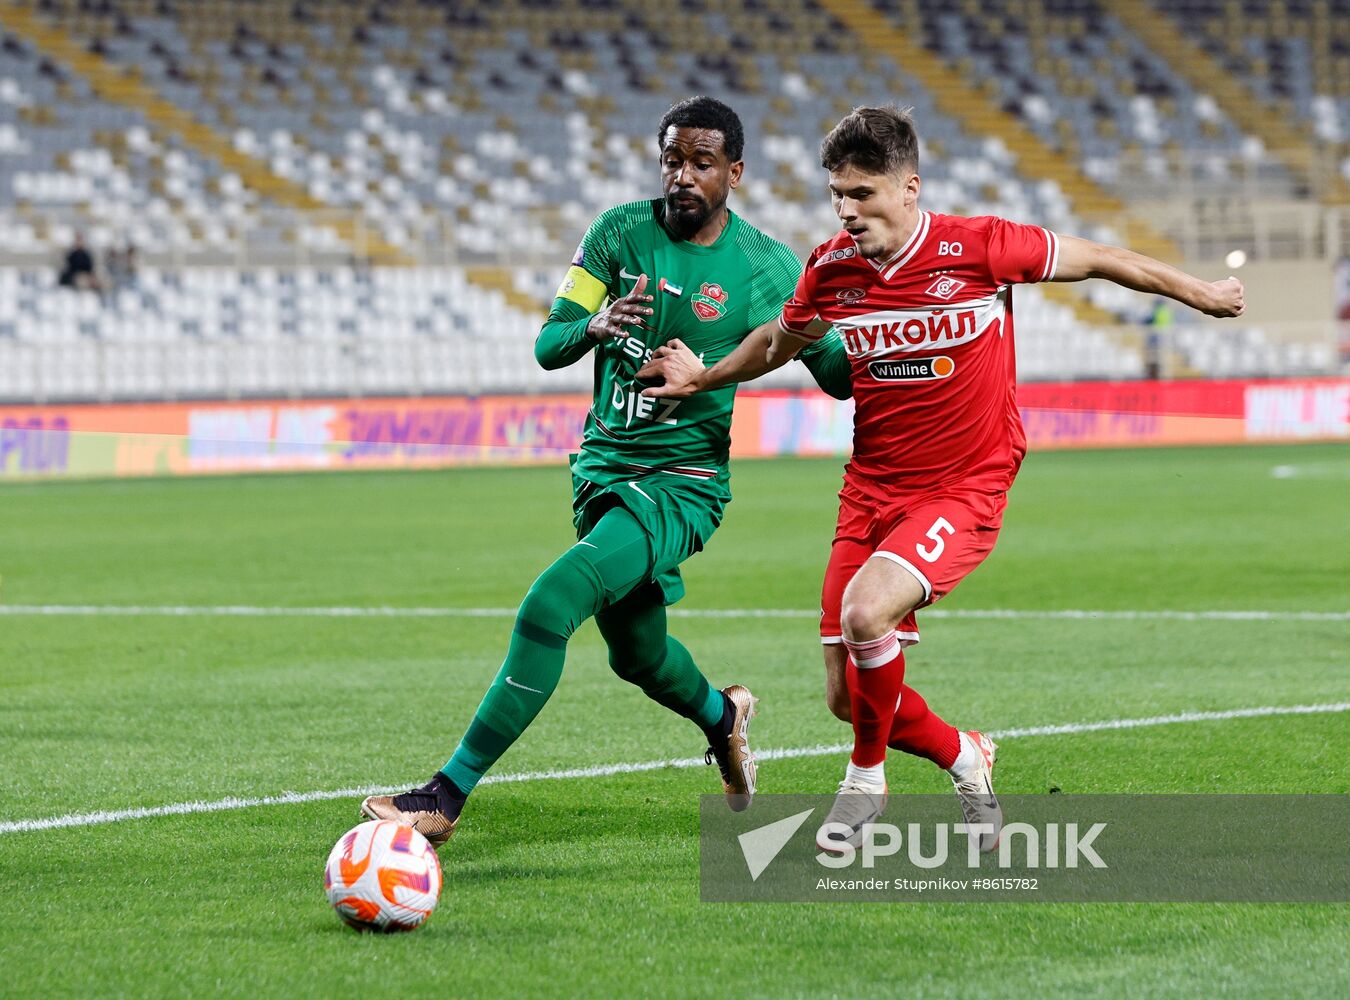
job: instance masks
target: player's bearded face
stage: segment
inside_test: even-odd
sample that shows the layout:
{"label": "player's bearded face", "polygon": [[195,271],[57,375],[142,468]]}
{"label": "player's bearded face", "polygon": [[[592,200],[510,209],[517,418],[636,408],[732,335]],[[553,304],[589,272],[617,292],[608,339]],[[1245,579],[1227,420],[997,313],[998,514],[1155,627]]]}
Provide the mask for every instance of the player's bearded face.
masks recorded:
{"label": "player's bearded face", "polygon": [[918,220],[917,200],[920,182],[917,174],[875,174],[863,171],[850,164],[829,174],[829,185],[833,208],[841,223],[841,227],[853,237],[863,258],[885,260],[898,252],[912,233]]}
{"label": "player's bearded face", "polygon": [[725,205],[729,192],[739,182],[741,162],[732,163],[727,158],[721,132],[716,130],[672,127],[668,131],[662,146],[661,158],[665,219],[668,227],[685,238],[690,238],[699,232]]}

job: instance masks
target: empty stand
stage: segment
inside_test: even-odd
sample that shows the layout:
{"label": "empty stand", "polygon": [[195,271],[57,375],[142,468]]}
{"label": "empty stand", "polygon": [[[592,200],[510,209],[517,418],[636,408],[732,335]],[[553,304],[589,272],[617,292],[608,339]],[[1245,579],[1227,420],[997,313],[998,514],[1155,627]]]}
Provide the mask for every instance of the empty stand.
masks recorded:
{"label": "empty stand", "polygon": [[1042,141],[1076,160],[1087,175],[1110,188],[1134,191],[1172,185],[1204,185],[1208,191],[1257,183],[1288,187],[1289,177],[1268,159],[1260,139],[1239,129],[1209,94],[1198,90],[1114,16],[1111,4],[1090,0],[966,0],[950,5],[930,5],[907,0],[872,0],[896,25],[922,39],[924,45],[1030,128]]}
{"label": "empty stand", "polygon": [[[373,234],[422,259],[501,259],[567,253],[597,210],[654,192],[655,123],[674,98],[698,91],[729,93],[746,124],[748,173],[741,203],[747,215],[796,247],[809,248],[834,228],[815,151],[822,132],[856,103],[897,101],[913,106],[926,141],[926,204],[935,210],[1034,219],[1066,231],[1084,231],[1057,185],[1019,175],[1016,159],[997,142],[969,134],[936,107],[920,82],[889,59],[857,53],[840,25],[812,2],[757,6],[685,4],[680,15],[704,44],[685,48],[666,45],[667,16],[658,4],[457,4],[448,9],[428,4],[163,3],[107,2],[94,7],[72,1],[36,4],[108,63],[136,74],[198,126],[226,136],[234,149],[304,189],[315,201],[359,216]],[[128,148],[127,182],[147,190],[142,205],[162,190],[170,213],[185,220],[172,237],[193,249],[243,238],[249,216],[266,215],[267,204],[239,177],[165,146],[165,138],[125,109],[107,107],[107,133],[69,135],[57,140],[69,149]],[[282,244],[332,245],[333,226],[273,233]],[[85,186],[71,191],[74,203],[94,208]],[[63,184],[65,179],[37,176],[32,185]]]}
{"label": "empty stand", "polygon": [[1350,180],[1350,3],[1345,0],[1175,0],[1162,8],[1184,33],[1186,38],[1202,47],[1254,97],[1300,131],[1294,141],[1302,141],[1305,153],[1316,143],[1344,182]]}
{"label": "empty stand", "polygon": [[[725,95],[745,120],[747,173],[732,207],[803,253],[836,229],[817,158],[819,136],[857,103],[912,105],[921,130],[925,207],[962,214],[997,214],[1114,242],[1118,232],[1075,211],[1083,191],[1048,179],[1015,148],[950,112],[910,65],[860,47],[828,3],[617,0],[606,2],[294,2],[290,0],[32,0],[0,27],[0,256],[0,375],[3,398],[88,399],[421,392],[494,392],[586,388],[589,371],[543,373],[533,363],[530,344],[561,272],[586,225],[608,205],[657,193],[655,124],[672,101],[698,91]],[[1164,185],[1200,162],[1206,184],[1264,168],[1254,140],[1093,0],[963,0],[947,7],[902,0],[869,0],[864,5],[899,26],[1107,191],[1132,164]],[[1135,320],[1147,305],[1130,293],[1095,289],[1099,314],[1064,304],[1060,290],[1018,289],[1020,370],[1023,378],[1137,378],[1144,369]],[[135,284],[98,295],[54,288],[55,260],[79,231],[97,251],[134,243],[145,263]],[[1331,25],[1328,72],[1294,84],[1329,137],[1343,134],[1341,92],[1331,90],[1340,28]],[[1239,360],[1260,359],[1267,374],[1306,370],[1324,358],[1252,341]],[[1177,344],[1187,371],[1225,373],[1238,362],[1200,335]],[[793,365],[774,384],[808,384]],[[373,257],[409,266],[367,266]]]}
{"label": "empty stand", "polygon": [[[458,268],[199,268],[169,271],[146,267],[136,284],[103,299],[96,293],[57,289],[52,271],[0,269],[0,397],[7,401],[328,395],[412,392],[486,393],[589,390],[591,371],[585,363],[555,373],[539,369],[532,355],[539,317],[513,309],[500,293],[477,288]],[[1069,310],[1029,287],[1017,290],[1019,368],[1022,378],[1136,378],[1143,373],[1138,351],[1115,331],[1084,329]],[[557,273],[522,269],[514,273],[520,288],[532,295],[550,295]],[[794,364],[756,384],[765,387],[805,387],[813,384],[804,369]]]}

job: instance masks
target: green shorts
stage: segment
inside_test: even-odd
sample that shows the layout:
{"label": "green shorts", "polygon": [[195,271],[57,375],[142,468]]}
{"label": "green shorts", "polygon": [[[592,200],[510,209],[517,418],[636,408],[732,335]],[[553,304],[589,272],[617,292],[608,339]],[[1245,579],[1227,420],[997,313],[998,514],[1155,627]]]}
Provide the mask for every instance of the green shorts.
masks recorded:
{"label": "green shorts", "polygon": [[674,604],[684,596],[685,590],[679,569],[681,563],[702,549],[722,520],[727,497],[722,484],[655,472],[635,480],[602,487],[573,474],[574,501],[574,522],[579,540],[589,534],[604,513],[615,506],[623,506],[638,520],[650,540],[652,555],[651,579],[659,586],[665,606]]}

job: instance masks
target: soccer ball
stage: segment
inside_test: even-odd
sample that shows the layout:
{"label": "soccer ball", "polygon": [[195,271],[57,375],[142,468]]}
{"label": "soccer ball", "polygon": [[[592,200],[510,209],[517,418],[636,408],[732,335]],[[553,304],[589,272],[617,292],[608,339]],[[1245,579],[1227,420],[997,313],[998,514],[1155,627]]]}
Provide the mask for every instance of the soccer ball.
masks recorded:
{"label": "soccer ball", "polygon": [[330,852],[325,869],[324,884],[328,899],[341,919],[351,927],[364,931],[412,931],[424,922],[436,906],[442,883],[442,875],[436,853],[424,836],[410,827],[390,821],[368,821],[355,827],[341,837]]}

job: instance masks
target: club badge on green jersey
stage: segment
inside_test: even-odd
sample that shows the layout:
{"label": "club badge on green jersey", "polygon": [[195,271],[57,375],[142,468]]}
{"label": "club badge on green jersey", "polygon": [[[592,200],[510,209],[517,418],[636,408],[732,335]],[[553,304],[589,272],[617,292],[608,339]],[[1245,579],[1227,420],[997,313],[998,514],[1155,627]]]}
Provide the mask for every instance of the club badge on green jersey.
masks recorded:
{"label": "club badge on green jersey", "polygon": [[725,316],[728,294],[718,283],[702,282],[700,291],[691,295],[691,306],[695,314],[700,321],[709,322],[715,321]]}

